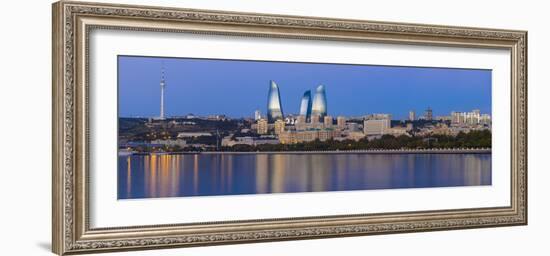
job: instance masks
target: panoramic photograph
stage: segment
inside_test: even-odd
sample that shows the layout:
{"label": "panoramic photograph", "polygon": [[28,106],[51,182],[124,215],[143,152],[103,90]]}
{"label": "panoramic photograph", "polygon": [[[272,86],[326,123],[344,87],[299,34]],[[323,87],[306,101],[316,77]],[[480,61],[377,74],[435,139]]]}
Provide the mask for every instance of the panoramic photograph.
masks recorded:
{"label": "panoramic photograph", "polygon": [[118,60],[118,199],[129,199],[306,192],[355,191],[359,190],[481,186],[491,186],[491,109],[492,70],[431,67],[416,67],[271,61],[156,57],[119,55]]}

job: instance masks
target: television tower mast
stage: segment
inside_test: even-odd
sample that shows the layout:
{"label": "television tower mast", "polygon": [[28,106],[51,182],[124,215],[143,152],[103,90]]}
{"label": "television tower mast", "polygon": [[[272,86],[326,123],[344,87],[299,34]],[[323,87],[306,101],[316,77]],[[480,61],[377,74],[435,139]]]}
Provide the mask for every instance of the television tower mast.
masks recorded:
{"label": "television tower mast", "polygon": [[161,71],[160,89],[161,89],[160,108],[160,119],[163,120],[165,119],[164,108],[164,92],[166,84],[165,79],[165,73],[164,66],[164,62],[162,62]]}

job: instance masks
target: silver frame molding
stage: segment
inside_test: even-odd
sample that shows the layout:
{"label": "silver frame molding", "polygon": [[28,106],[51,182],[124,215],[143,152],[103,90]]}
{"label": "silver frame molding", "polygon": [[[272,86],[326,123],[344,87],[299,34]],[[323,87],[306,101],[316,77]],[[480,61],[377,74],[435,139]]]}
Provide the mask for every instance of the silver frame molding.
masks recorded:
{"label": "silver frame molding", "polygon": [[[199,10],[61,1],[53,4],[53,58],[52,62],[53,126],[53,178],[52,183],[53,209],[53,251],[59,255],[91,252],[225,244],[395,233],[520,225],[527,225],[527,31],[520,31],[352,20]],[[315,40],[328,40],[484,48],[507,49],[511,51],[511,159],[511,206],[505,207],[369,214],[235,221],[94,229],[89,224],[88,174],[89,170],[88,147],[89,112],[88,101],[88,48],[89,32],[95,29],[106,29],[234,35],[251,37],[292,38]]]}

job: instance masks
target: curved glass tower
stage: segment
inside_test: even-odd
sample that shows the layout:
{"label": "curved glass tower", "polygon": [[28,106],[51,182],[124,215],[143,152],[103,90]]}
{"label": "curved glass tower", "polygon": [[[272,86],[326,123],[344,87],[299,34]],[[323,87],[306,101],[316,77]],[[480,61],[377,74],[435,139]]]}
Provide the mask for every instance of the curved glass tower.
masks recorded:
{"label": "curved glass tower", "polygon": [[312,106],[312,113],[310,114],[318,116],[322,118],[327,115],[327,104],[325,88],[323,85],[319,85],[316,90]]}
{"label": "curved glass tower", "polygon": [[280,94],[278,86],[274,81],[270,81],[270,86],[268,94],[268,98],[267,113],[268,122],[273,122],[276,120],[285,118],[284,117],[282,107],[281,105]]}
{"label": "curved glass tower", "polygon": [[306,117],[306,120],[310,120],[312,109],[311,91],[309,90],[304,93],[304,94],[301,101],[300,111],[300,115],[302,115]]}

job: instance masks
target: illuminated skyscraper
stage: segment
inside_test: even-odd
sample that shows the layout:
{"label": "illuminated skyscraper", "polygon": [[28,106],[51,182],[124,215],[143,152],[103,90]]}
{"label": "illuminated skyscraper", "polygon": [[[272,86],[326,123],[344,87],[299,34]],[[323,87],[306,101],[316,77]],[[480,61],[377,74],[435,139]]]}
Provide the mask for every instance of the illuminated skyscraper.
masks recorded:
{"label": "illuminated skyscraper", "polygon": [[279,89],[277,85],[274,81],[270,81],[270,86],[268,94],[268,98],[267,113],[268,122],[271,123],[275,121],[276,120],[285,118],[284,117],[283,112],[281,104],[280,95]]}
{"label": "illuminated skyscraper", "polygon": [[304,93],[304,94],[301,101],[300,111],[300,115],[306,117],[306,120],[310,120],[312,109],[311,91],[309,90]]}
{"label": "illuminated skyscraper", "polygon": [[312,116],[315,115],[320,117],[321,118],[325,118],[323,117],[327,115],[327,102],[326,98],[325,87],[321,85],[317,87],[312,106]]}

